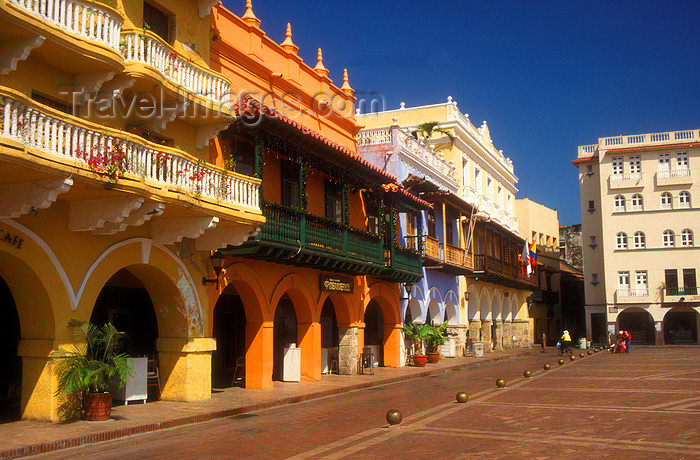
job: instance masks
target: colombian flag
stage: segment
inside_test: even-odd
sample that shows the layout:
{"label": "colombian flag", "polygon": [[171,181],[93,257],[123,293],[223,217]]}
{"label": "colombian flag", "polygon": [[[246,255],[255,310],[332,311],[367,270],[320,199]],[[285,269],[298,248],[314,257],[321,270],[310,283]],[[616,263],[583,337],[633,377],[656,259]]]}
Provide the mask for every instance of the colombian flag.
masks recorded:
{"label": "colombian flag", "polygon": [[533,272],[536,265],[536,242],[534,242],[530,245],[529,250],[529,258],[528,256],[530,267],[531,265]]}

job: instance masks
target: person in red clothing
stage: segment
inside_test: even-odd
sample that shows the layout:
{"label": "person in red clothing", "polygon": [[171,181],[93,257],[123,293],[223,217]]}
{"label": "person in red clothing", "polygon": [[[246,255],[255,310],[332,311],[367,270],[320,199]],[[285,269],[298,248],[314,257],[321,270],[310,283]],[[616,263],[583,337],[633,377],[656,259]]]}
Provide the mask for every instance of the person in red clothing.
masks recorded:
{"label": "person in red clothing", "polygon": [[627,331],[625,330],[620,332],[622,333],[625,341],[625,353],[629,353],[631,341],[631,334]]}

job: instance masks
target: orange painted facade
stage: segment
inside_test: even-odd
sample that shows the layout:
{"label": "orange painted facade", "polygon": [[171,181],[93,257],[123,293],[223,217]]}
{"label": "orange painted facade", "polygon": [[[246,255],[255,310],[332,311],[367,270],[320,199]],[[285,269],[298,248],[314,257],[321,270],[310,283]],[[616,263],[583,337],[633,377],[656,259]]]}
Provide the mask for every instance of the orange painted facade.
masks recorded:
{"label": "orange painted facade", "polygon": [[[386,191],[382,186],[396,180],[356,156],[355,134],[360,130],[354,119],[354,98],[345,73],[343,87],[336,87],[328,77],[320,56],[315,69],[305,64],[298,56],[288,27],[286,41],[279,45],[264,35],[248,1],[246,13],[240,18],[219,5],[212,9],[211,67],[231,80],[238,115],[245,115],[243,94],[251,95],[259,113],[271,109],[257,125],[248,125],[240,119],[211,143],[210,161],[221,166],[234,160],[236,168],[244,164],[250,174],[262,179],[261,207],[268,220],[258,235],[241,246],[221,251],[229,255],[220,277],[219,290],[210,289],[210,329],[218,344],[213,363],[214,381],[224,386],[236,381],[238,368],[245,367],[245,388],[271,388],[274,379],[281,379],[280,356],[285,345],[293,342],[300,351],[300,380],[319,381],[329,361],[326,352],[336,356],[339,374],[355,374],[365,347],[372,345],[377,364],[391,367],[403,365],[399,283],[419,274],[420,254],[405,255],[417,266],[413,272],[394,269],[394,257],[404,257],[395,246],[396,216],[401,209],[418,209],[427,205],[410,197],[397,185]],[[338,277],[352,284],[352,293],[322,289],[325,277]],[[352,248],[353,242],[378,249],[374,258]],[[327,240],[310,241],[315,235],[328,233]],[[338,202],[328,201],[336,188]],[[343,212],[333,215],[333,203]]]}

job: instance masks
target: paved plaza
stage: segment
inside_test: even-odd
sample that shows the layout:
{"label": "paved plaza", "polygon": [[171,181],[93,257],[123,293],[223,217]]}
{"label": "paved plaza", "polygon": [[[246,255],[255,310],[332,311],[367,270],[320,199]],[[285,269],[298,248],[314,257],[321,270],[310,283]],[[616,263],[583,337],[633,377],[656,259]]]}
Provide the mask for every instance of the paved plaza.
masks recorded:
{"label": "paved plaza", "polygon": [[[182,458],[344,458],[424,458],[435,457],[460,458],[609,458],[700,458],[698,419],[700,415],[700,348],[635,347],[630,354],[616,355],[601,352],[558,365],[555,351],[517,356],[417,378],[345,392],[319,399],[231,415],[208,421],[45,454],[45,458],[73,458],[82,456],[104,458],[161,458],[165,453]],[[394,407],[403,413],[401,425],[388,427],[384,414]],[[460,390],[470,395],[468,404],[458,404],[453,397]],[[495,384],[497,378],[506,378],[507,386],[500,390]],[[525,369],[534,372],[529,380],[522,376]],[[545,362],[553,367],[548,371],[542,370]]]}

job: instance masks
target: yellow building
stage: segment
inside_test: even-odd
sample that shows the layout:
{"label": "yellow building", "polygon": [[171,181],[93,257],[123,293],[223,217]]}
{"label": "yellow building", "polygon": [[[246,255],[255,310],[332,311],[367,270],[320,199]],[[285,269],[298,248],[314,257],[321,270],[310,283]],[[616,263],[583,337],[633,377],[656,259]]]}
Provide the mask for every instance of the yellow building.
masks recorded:
{"label": "yellow building", "polygon": [[[409,108],[402,103],[400,109],[369,113],[360,113],[370,107],[358,107],[357,120],[366,127],[357,142],[361,145],[374,145],[391,140],[393,128],[413,137],[454,168],[454,176],[458,186],[458,193],[449,193],[436,201],[437,212],[442,214],[442,221],[451,221],[452,225],[443,226],[446,242],[467,253],[459,262],[459,313],[460,323],[466,327],[466,343],[483,342],[487,350],[524,346],[532,343],[532,325],[528,313],[526,299],[537,286],[535,275],[528,277],[520,273],[520,257],[524,241],[518,233],[518,220],[515,216],[514,201],[517,179],[512,161],[495,148],[486,121],[477,129],[451,98],[444,103]],[[449,255],[446,250],[442,259],[447,263]],[[419,171],[411,173],[421,178]]]}
{"label": "yellow building", "polygon": [[3,364],[0,386],[16,404],[8,409],[16,417],[53,420],[60,419],[56,383],[46,359],[53,348],[72,342],[68,319],[111,321],[129,334],[131,355],[159,356],[162,399],[189,401],[210,398],[211,355],[216,343],[211,337],[208,278],[214,278],[209,259],[210,251],[229,244],[238,244],[257,233],[265,220],[259,207],[260,180],[233,172],[210,162],[210,141],[231,122],[229,107],[220,105],[232,82],[209,67],[210,7],[215,2],[162,0],[108,2],[55,0],[47,1],[3,0],[0,4],[0,178],[2,197],[0,210],[0,314],[4,340],[0,354]]}

